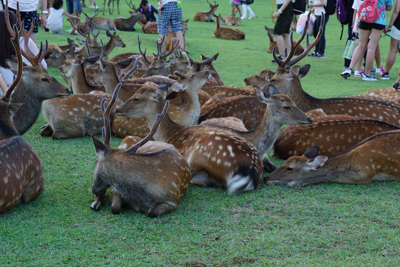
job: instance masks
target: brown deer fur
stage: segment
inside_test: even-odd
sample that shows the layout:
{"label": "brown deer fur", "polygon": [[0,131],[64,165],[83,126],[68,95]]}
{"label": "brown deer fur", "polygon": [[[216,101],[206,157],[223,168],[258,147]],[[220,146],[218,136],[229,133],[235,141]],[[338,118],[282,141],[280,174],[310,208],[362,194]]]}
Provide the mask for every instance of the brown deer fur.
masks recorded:
{"label": "brown deer fur", "polygon": [[275,73],[275,72],[269,69],[264,69],[252,76],[244,78],[244,81],[245,85],[250,86],[261,89],[264,86],[268,83],[270,79]]}
{"label": "brown deer fur", "polygon": [[[165,141],[174,145],[188,162],[190,166],[192,174],[192,178],[191,182],[199,185],[206,186],[217,185],[228,188],[228,192],[235,193],[247,190],[252,190],[257,187],[262,171],[262,164],[255,147],[239,136],[227,130],[205,126],[183,126],[176,124],[167,117],[160,124],[159,132],[154,135],[154,139],[160,141]],[[154,87],[144,86],[130,99],[122,104],[115,112],[118,116],[136,117],[146,118],[149,125],[153,124],[157,114],[162,109],[163,105],[162,101],[166,98],[166,91],[158,90]]]}
{"label": "brown deer fur", "polygon": [[141,13],[136,11],[129,11],[130,15],[130,17],[126,19],[127,18],[122,17],[118,17],[113,20],[114,23],[117,29],[123,31],[135,31],[135,29],[134,27],[138,20],[145,17],[146,16]]}
{"label": "brown deer fur", "polygon": [[231,40],[243,40],[245,39],[245,35],[240,29],[236,28],[234,29],[230,28],[226,28],[220,27],[220,23],[218,19],[216,19],[216,25],[217,23],[216,29],[213,34],[216,38],[219,38]]}
{"label": "brown deer fur", "polygon": [[82,12],[85,16],[86,17],[88,26],[92,28],[92,29],[105,30],[117,31],[118,30],[114,22],[111,18],[103,17],[97,17],[96,15],[96,11],[95,9],[95,14],[91,17],[86,14],[86,13],[82,11]]}
{"label": "brown deer fur", "polygon": [[209,12],[200,11],[196,13],[195,13],[194,17],[194,21],[209,22],[214,22],[213,20],[213,16],[216,11],[217,10],[219,5],[214,1],[214,5],[210,3],[207,1],[211,9]]}

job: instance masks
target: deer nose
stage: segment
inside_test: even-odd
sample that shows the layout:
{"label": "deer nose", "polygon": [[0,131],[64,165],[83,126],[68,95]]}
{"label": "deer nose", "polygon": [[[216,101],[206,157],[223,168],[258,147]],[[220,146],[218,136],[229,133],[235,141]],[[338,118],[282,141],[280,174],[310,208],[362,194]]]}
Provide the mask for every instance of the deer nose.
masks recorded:
{"label": "deer nose", "polygon": [[393,88],[397,90],[399,86],[399,83],[393,83]]}
{"label": "deer nose", "polygon": [[66,91],[69,96],[72,92],[71,90],[67,88]]}
{"label": "deer nose", "polygon": [[269,179],[268,175],[267,177],[266,175],[264,178],[264,183],[267,184],[267,182]]}
{"label": "deer nose", "polygon": [[313,119],[310,117],[306,119],[311,123],[312,123]]}

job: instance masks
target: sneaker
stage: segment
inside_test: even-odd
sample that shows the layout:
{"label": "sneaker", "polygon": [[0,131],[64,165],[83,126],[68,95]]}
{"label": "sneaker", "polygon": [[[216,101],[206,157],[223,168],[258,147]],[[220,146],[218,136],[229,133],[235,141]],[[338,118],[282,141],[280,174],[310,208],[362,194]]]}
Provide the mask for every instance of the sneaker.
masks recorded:
{"label": "sneaker", "polygon": [[354,77],[358,78],[362,78],[367,76],[365,74],[361,69],[360,71],[356,70],[355,72],[354,70]]}
{"label": "sneaker", "polygon": [[324,55],[324,54],[315,53],[317,54],[313,57],[321,58],[325,58]]}
{"label": "sneaker", "polygon": [[245,20],[246,18],[241,16],[240,18],[241,20]]}
{"label": "sneaker", "polygon": [[353,69],[348,68],[348,69],[342,72],[341,75],[342,77],[346,79],[351,76],[352,70]]}
{"label": "sneaker", "polygon": [[63,34],[63,32],[61,30],[57,33],[59,34]]}
{"label": "sneaker", "polygon": [[250,15],[249,19],[253,19],[255,16],[254,12],[253,14]]}
{"label": "sneaker", "polygon": [[72,28],[68,30],[66,30],[66,33],[71,33],[72,32]]}
{"label": "sneaker", "polygon": [[[284,60],[285,58],[286,57],[279,56],[278,59],[280,60]],[[276,63],[275,60],[270,61],[273,63]]]}
{"label": "sneaker", "polygon": [[376,68],[375,74],[378,75],[383,75],[385,72],[384,68],[382,66],[378,68]]}
{"label": "sneaker", "polygon": [[93,9],[94,7],[95,6],[91,5],[88,7]]}
{"label": "sneaker", "polygon": [[94,9],[97,9],[95,10],[100,9],[100,6],[96,6],[98,5],[94,6]]}
{"label": "sneaker", "polygon": [[381,79],[384,80],[389,80],[389,74],[390,73],[386,72],[382,75]]}
{"label": "sneaker", "polygon": [[318,52],[314,52],[308,55],[310,57],[315,57],[317,53]]}
{"label": "sneaker", "polygon": [[[375,73],[376,71],[376,69],[373,65],[371,68],[371,73]],[[364,66],[365,68],[365,63]]]}
{"label": "sneaker", "polygon": [[375,77],[371,74],[369,75],[371,76],[366,76],[361,79],[364,81],[378,81],[379,79]]}

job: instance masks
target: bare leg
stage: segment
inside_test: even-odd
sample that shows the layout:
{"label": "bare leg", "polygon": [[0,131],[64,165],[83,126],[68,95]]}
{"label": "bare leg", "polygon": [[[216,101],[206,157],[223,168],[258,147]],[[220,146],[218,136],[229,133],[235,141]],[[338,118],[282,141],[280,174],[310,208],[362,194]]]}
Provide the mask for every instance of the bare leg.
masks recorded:
{"label": "bare leg", "polygon": [[351,62],[349,68],[352,69],[353,69],[356,64],[360,61],[362,61],[362,59],[365,53],[367,47],[369,36],[371,32],[371,31],[364,30],[360,29],[359,42],[359,44],[353,54]]}
{"label": "bare leg", "polygon": [[380,53],[379,42],[378,44],[375,51],[375,57],[376,67],[379,68],[381,67],[381,57]]}
{"label": "bare leg", "polygon": [[278,51],[281,56],[285,56],[285,49],[284,40],[282,35],[275,35],[276,43],[277,43]]}
{"label": "bare leg", "polygon": [[8,89],[8,87],[1,75],[0,73],[0,95],[2,96]]}
{"label": "bare leg", "polygon": [[[375,57],[375,53],[377,46],[379,42],[380,37],[383,30],[379,30],[373,29],[371,31],[370,40],[368,44],[368,48],[366,60],[365,71],[366,75],[369,76],[370,74],[371,69],[373,61]],[[362,30],[360,28],[360,34]]]}
{"label": "bare leg", "polygon": [[289,34],[285,34],[284,32],[283,37],[283,38],[285,49],[285,51],[286,49],[288,54],[289,54],[291,50],[291,45],[290,36]]}
{"label": "bare leg", "polygon": [[30,37],[35,44],[36,42],[36,33],[32,33],[30,36]]}
{"label": "bare leg", "polygon": [[398,40],[391,38],[390,47],[390,49],[386,59],[385,71],[388,73],[389,73],[391,69],[395,62],[396,58],[398,52],[397,45]]}
{"label": "bare leg", "polygon": [[166,52],[166,42],[167,44],[166,40],[166,38],[167,40],[166,35],[161,35],[160,33],[160,38],[161,42],[163,40],[161,47],[161,52],[164,53]]}
{"label": "bare leg", "polygon": [[176,31],[176,36],[179,42],[179,47],[180,45],[181,50],[186,50],[186,46],[185,41],[183,35],[181,31],[177,32]]}

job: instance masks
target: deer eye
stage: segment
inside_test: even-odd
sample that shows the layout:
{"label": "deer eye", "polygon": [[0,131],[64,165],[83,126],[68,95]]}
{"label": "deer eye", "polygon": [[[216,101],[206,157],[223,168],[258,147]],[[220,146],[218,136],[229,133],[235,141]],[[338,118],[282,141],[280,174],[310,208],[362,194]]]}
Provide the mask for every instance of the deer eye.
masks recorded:
{"label": "deer eye", "polygon": [[258,79],[260,77],[256,75],[255,78]]}
{"label": "deer eye", "polygon": [[49,79],[47,78],[42,78],[41,81],[46,82],[48,82],[49,84]]}
{"label": "deer eye", "polygon": [[293,171],[293,168],[288,167],[286,170],[289,171]]}
{"label": "deer eye", "polygon": [[159,69],[155,67],[154,69],[153,67],[153,70],[157,70]]}
{"label": "deer eye", "polygon": [[132,101],[137,102],[140,100],[136,98]]}
{"label": "deer eye", "polygon": [[284,109],[290,110],[291,108],[289,106],[285,106]]}
{"label": "deer eye", "polygon": [[275,79],[271,79],[270,82],[275,82]]}

